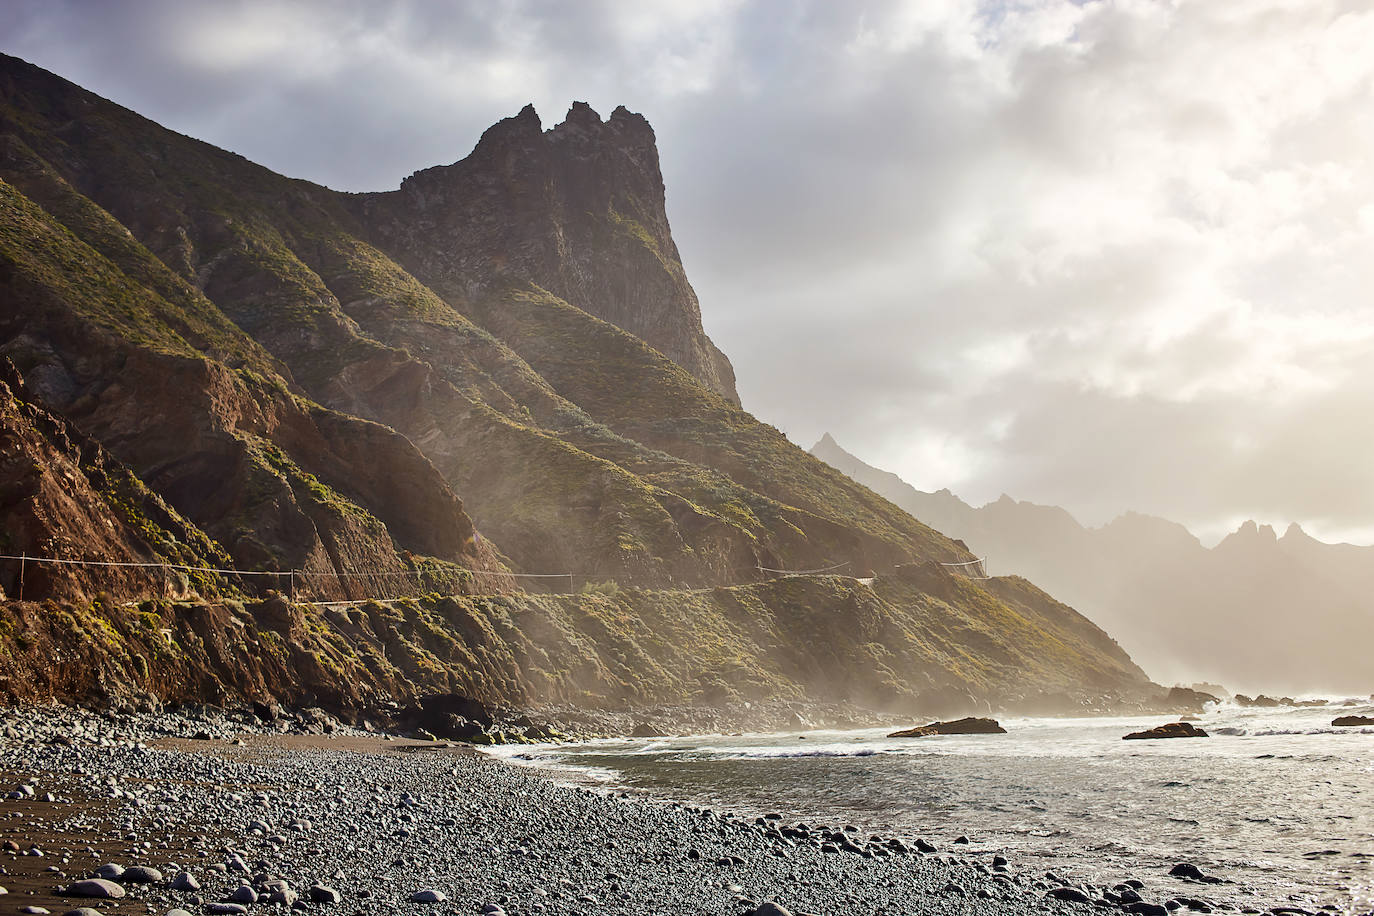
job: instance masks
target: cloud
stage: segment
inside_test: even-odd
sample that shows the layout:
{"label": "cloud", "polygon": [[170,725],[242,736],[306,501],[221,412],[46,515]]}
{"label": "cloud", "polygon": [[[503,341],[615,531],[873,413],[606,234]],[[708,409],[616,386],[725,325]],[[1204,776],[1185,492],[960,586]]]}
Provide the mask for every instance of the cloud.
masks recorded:
{"label": "cloud", "polygon": [[1032,0],[711,3],[395,2],[92,3],[33,0],[12,5],[0,35],[4,47],[163,122],[288,173],[350,190],[394,187],[409,171],[463,157],[486,126],[532,100],[550,125],[574,98],[644,112],[658,132],[672,222],[709,331],[735,362],[745,404],[807,445],[828,428],[848,448],[926,488],[949,486],[973,500],[1012,495],[1061,504],[1094,523],[1131,508],[1211,529],[1249,515],[1330,535],[1374,530],[1373,386],[1367,378],[1374,335],[1374,175],[1367,167],[1374,141],[1374,13],[1338,0],[1257,0],[1251,3]]}

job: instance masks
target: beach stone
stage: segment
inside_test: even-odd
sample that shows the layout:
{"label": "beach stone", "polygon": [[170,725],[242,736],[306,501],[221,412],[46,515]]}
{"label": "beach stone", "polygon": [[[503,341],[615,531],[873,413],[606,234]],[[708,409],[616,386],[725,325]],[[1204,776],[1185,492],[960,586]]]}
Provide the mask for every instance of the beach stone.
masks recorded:
{"label": "beach stone", "polygon": [[245,885],[239,885],[228,897],[228,902],[232,902],[244,904],[252,904],[257,902],[258,898],[258,894],[251,886]]}
{"label": "beach stone", "polygon": [[1221,883],[1222,879],[1207,875],[1197,866],[1191,863],[1179,863],[1172,867],[1168,873],[1170,876],[1182,879],[1212,884]]}
{"label": "beach stone", "polygon": [[125,870],[122,866],[113,863],[109,863],[100,866],[92,871],[92,877],[102,879],[117,880],[124,874]]}
{"label": "beach stone", "polygon": [[268,903],[276,905],[281,905],[289,907],[295,904],[299,898],[296,892],[289,888],[280,888],[271,892],[268,898]]}
{"label": "beach stone", "polygon": [[1136,916],[1168,916],[1169,912],[1168,908],[1162,905],[1139,901],[1139,902],[1128,904],[1123,907],[1123,910]]}
{"label": "beach stone", "polygon": [[247,913],[247,907],[242,904],[230,902],[212,902],[205,904],[204,909],[206,913],[212,916],[242,916]]}
{"label": "beach stone", "polygon": [[112,881],[106,879],[97,878],[78,881],[67,887],[66,894],[72,896],[111,899],[123,898],[126,894],[125,889]]}
{"label": "beach stone", "polygon": [[170,884],[171,889],[176,891],[191,892],[200,890],[201,886],[199,881],[190,873],[184,871],[177,874]]}
{"label": "beach stone", "polygon": [[789,910],[772,901],[765,901],[757,906],[752,912],[752,916],[792,916]]}
{"label": "beach stone", "polygon": [[167,912],[166,916],[193,916],[188,911],[180,908],[174,908]]}
{"label": "beach stone", "polygon": [[48,916],[51,911],[41,906],[33,905],[29,905],[20,908],[19,912],[28,916]]}
{"label": "beach stone", "polygon": [[1046,896],[1051,898],[1070,902],[1085,903],[1091,903],[1091,898],[1079,889],[1066,886],[1051,889]]}
{"label": "beach stone", "polygon": [[125,870],[120,877],[121,883],[146,884],[153,884],[162,882],[163,876],[158,869],[147,866],[134,866]]}
{"label": "beach stone", "polygon": [[100,912],[94,908],[86,907],[78,907],[64,912],[62,916],[101,916]]}
{"label": "beach stone", "polygon": [[320,903],[338,903],[343,899],[339,892],[331,887],[324,885],[317,884],[312,886],[308,889],[307,894],[311,902]]}
{"label": "beach stone", "polygon": [[445,894],[435,889],[422,889],[413,893],[410,898],[411,902],[425,904],[446,902],[447,898]]}

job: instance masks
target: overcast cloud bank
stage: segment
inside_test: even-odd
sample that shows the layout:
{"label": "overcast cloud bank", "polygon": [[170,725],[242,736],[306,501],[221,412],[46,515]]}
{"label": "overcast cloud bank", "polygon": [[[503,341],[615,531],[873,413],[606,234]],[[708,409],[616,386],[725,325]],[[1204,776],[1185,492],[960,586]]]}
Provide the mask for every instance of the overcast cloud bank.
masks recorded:
{"label": "overcast cloud bank", "polygon": [[295,176],[354,191],[391,188],[413,170],[462,158],[485,127],[533,100],[548,127],[578,98],[607,114],[618,103],[647,115],[659,135],[671,220],[709,332],[735,363],[744,405],[807,447],[827,428],[854,453],[926,490],[947,486],[974,503],[1009,494],[1066,507],[1091,524],[1129,508],[1181,520],[1207,539],[1245,518],[1302,524],[1317,536],[1374,542],[1374,256],[1374,55],[1374,13],[1340,2],[1024,2],[579,4],[537,3],[93,3],[41,1],[11,4],[0,42],[14,52],[168,125]]}

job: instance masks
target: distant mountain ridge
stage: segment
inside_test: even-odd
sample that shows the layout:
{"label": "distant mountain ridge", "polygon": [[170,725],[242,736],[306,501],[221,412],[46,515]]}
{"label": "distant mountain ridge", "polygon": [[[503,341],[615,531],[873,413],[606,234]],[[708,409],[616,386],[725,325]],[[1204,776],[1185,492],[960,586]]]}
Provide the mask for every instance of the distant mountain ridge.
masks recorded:
{"label": "distant mountain ridge", "polygon": [[1131,511],[1099,528],[1084,527],[1062,508],[1014,500],[1006,495],[981,507],[973,507],[945,489],[933,493],[917,490],[894,474],[869,465],[847,452],[827,432],[810,452],[987,559],[993,574],[1024,574],[1112,633],[1148,672],[1163,683],[1203,679],[1218,681],[1234,690],[1289,693],[1334,692],[1369,694],[1374,688],[1367,657],[1374,640],[1374,547],[1322,543],[1293,523],[1281,537],[1270,526],[1247,522],[1209,550],[1181,524]]}

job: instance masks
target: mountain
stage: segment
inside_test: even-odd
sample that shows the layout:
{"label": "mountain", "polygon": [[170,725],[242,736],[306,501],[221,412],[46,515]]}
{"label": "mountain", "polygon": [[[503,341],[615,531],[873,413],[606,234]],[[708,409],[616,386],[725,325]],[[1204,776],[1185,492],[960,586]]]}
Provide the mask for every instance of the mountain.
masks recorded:
{"label": "mountain", "polygon": [[1360,695],[1374,690],[1365,657],[1374,639],[1374,548],[1318,542],[1294,523],[1280,538],[1270,526],[1247,522],[1210,550],[1179,523],[1130,512],[1099,528],[1082,527],[1065,509],[1002,498],[981,507],[970,506],[946,490],[925,493],[847,453],[828,433],[811,449],[813,454],[984,556],[993,571],[1023,574],[1064,599],[1114,635],[1146,669],[1164,681],[1212,680],[1244,691],[1295,694],[1333,692]]}
{"label": "mountain", "polygon": [[[655,138],[646,120],[619,108],[605,121],[580,102],[547,131],[531,107],[489,128],[464,160],[416,173],[391,192],[351,195],[278,175],[233,154],[175,133],[25,62],[0,57],[0,355],[9,360],[11,412],[64,425],[66,438],[17,423],[0,477],[12,513],[50,520],[22,528],[9,553],[45,559],[1,633],[87,661],[107,686],[150,682],[188,693],[257,691],[361,703],[364,696],[459,688],[494,699],[608,702],[716,695],[702,685],[755,677],[772,696],[867,696],[908,705],[948,694],[1011,699],[1057,694],[1143,696],[1154,687],[1108,636],[1026,582],[955,582],[941,564],[968,560],[967,550],[799,448],[740,408],[729,362],[708,339],[669,228]],[[78,518],[32,467],[85,469],[96,449],[107,472],[74,489],[91,514]],[[356,613],[281,609],[269,588],[296,599],[404,599]],[[148,631],[196,635],[190,675],[156,670],[165,648]],[[761,569],[882,574],[871,587],[848,579],[762,581]],[[115,633],[127,665],[72,640],[71,630]],[[22,610],[37,598],[77,605],[70,628]],[[82,567],[51,562],[100,556],[125,563],[87,584]],[[138,491],[142,515],[100,481],[112,476]],[[0,586],[17,598],[21,564],[6,560]],[[218,610],[183,620],[197,599]],[[572,584],[582,595],[539,597]]]}

